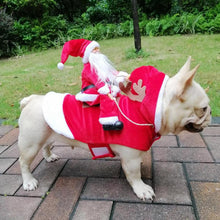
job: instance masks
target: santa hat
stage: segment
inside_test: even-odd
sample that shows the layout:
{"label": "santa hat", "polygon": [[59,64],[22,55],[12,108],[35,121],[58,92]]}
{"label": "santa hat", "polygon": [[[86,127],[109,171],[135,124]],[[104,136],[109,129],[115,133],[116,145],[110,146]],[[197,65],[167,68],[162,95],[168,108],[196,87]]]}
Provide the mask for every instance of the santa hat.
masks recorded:
{"label": "santa hat", "polygon": [[61,61],[57,66],[61,71],[64,67],[64,64],[67,60],[69,56],[70,55],[74,57],[82,57],[83,59],[82,58],[83,63],[87,63],[89,60],[89,56],[92,51],[97,47],[99,48],[101,46],[95,41],[91,41],[84,39],[74,39],[76,40],[71,40],[65,43],[61,54]]}

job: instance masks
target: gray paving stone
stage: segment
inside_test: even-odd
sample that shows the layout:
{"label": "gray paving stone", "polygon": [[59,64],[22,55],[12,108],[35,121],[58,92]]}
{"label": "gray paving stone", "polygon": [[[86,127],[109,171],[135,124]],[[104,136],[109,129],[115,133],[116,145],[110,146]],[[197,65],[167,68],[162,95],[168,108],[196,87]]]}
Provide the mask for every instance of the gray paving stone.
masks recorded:
{"label": "gray paving stone", "polygon": [[198,133],[191,133],[187,131],[183,131],[177,136],[179,137],[179,141],[180,147],[206,147],[206,146],[200,134]]}
{"label": "gray paving stone", "polygon": [[162,148],[156,147],[158,148],[153,148],[153,156],[155,161],[162,161],[167,162],[165,161],[174,162],[213,162],[213,160],[209,152],[206,148]]}
{"label": "gray paving stone", "polygon": [[205,140],[209,148],[210,149],[213,156],[216,162],[220,162],[220,137],[204,137]]}
{"label": "gray paving stone", "polygon": [[[20,163],[19,165],[19,160],[17,160],[6,172],[6,174],[21,174]],[[36,168],[41,161],[42,161],[43,157],[41,152],[39,152],[37,156],[36,156],[34,160],[31,164],[31,172]]]}
{"label": "gray paving stone", "polygon": [[0,137],[4,135],[9,132],[9,131],[13,129],[13,126],[9,125],[0,125]]}
{"label": "gray paving stone", "polygon": [[5,145],[6,146],[0,145],[0,155],[1,157],[1,153],[5,151],[9,146]]}
{"label": "gray paving stone", "polygon": [[41,201],[41,199],[40,198],[22,197],[13,197],[9,196],[5,197],[4,196],[0,198],[0,219],[3,220],[30,220],[34,212],[37,208]]}
{"label": "gray paving stone", "polygon": [[[6,172],[6,174],[21,174],[20,166],[19,161],[18,159]],[[35,158],[31,165],[30,170],[31,168],[31,172],[35,169],[38,164],[42,161],[43,157],[40,151],[37,156]]]}
{"label": "gray paving stone", "polygon": [[220,182],[220,164],[216,164],[212,163],[211,164],[207,163],[188,163],[185,165],[187,170],[188,176],[190,180],[199,181],[205,181],[209,182],[213,181]]}
{"label": "gray paving stone", "polygon": [[46,192],[48,192],[49,189],[57,177],[59,173],[63,167],[66,161],[67,160],[61,159],[60,160],[53,162],[49,163],[44,160],[41,163],[36,169],[35,171],[34,169],[33,176],[39,181],[39,185],[38,188],[34,191],[24,191],[22,186],[21,188],[20,188],[16,194],[16,195],[29,196],[44,196]]}
{"label": "gray paving stone", "polygon": [[183,169],[181,164],[177,163],[161,162],[156,162],[154,165],[154,177],[155,191],[156,197],[154,201],[154,202],[159,203],[163,203],[182,204],[191,205],[191,200],[189,192],[187,187],[187,183],[183,173]]}
{"label": "gray paving stone", "polygon": [[219,210],[220,212],[220,183],[216,183],[198,182],[191,182],[191,185],[196,204],[197,209],[199,214],[200,220],[216,220],[220,219]]}
{"label": "gray paving stone", "polygon": [[61,174],[61,175],[66,176],[84,176],[103,177],[119,177],[121,169],[121,165],[119,161],[113,161],[95,160],[69,160],[63,170]]}
{"label": "gray paving stone", "polygon": [[112,219],[115,220],[168,220],[196,220],[192,207],[188,206],[164,205],[148,204],[130,203],[116,203]]}
{"label": "gray paving stone", "polygon": [[111,201],[101,201],[85,200],[81,200],[78,205],[76,210],[75,214],[72,219],[75,220],[87,220],[85,219],[94,220],[109,220],[109,219],[111,212],[113,202]]}
{"label": "gray paving stone", "polygon": [[17,159],[14,159],[10,158],[12,159],[8,158],[6,159],[0,159],[0,173],[4,173],[16,160]]}
{"label": "gray paving stone", "polygon": [[58,179],[46,198],[45,199],[35,214],[33,219],[36,220],[43,220],[54,219],[61,220],[69,219],[69,217],[80,195],[83,186],[85,182],[85,178],[63,177],[58,178]]}
{"label": "gray paving stone", "polygon": [[[163,136],[159,141],[155,142],[152,148],[153,159],[149,150],[146,154],[142,168],[142,176],[148,184],[151,183],[152,174],[156,197],[153,202],[150,201],[144,202],[138,199],[122,173],[119,157],[102,159],[93,161],[90,152],[79,148],[72,149],[67,145],[56,142],[52,151],[62,158],[58,162],[48,163],[43,159],[41,150],[32,165],[31,170],[34,170],[34,175],[40,182],[39,188],[35,191],[25,193],[21,187],[22,183],[19,164],[17,160],[19,156],[17,144],[18,128],[0,126],[0,219],[6,220],[15,219],[21,220],[32,219],[75,219],[120,219],[143,220],[150,219],[155,220],[160,219],[164,220],[187,219],[195,219],[194,211],[198,214],[200,220],[213,219],[219,219],[220,202],[219,198],[220,186],[220,127],[215,126],[206,128],[202,133],[198,134],[184,133],[178,136],[180,147],[178,146],[176,136],[172,135]],[[193,210],[188,188],[189,184],[191,186],[192,194],[195,201],[195,210]],[[187,181],[185,177],[183,165],[187,174]],[[153,160],[153,171],[151,166]]]}
{"label": "gray paving stone", "polygon": [[92,159],[91,153],[90,152],[79,148],[75,148],[73,149],[69,146],[57,146],[55,145],[53,149],[51,150],[60,157],[62,158],[71,159]]}
{"label": "gray paving stone", "polygon": [[[125,201],[129,202],[133,201],[137,202],[141,202],[141,200],[137,198],[132,189],[126,180],[127,179],[109,178],[88,178],[88,180],[84,191],[82,194],[81,198],[84,199],[95,199],[102,200],[121,201]],[[151,181],[147,181],[148,185]],[[148,201],[146,202],[150,202],[152,201]]]}
{"label": "gray paving stone", "polygon": [[203,130],[202,135],[207,136],[220,136],[220,126],[216,127],[207,127]]}
{"label": "gray paving stone", "polygon": [[20,175],[7,175],[3,174],[5,175],[0,175],[0,194],[3,195],[14,195],[14,194],[21,185],[22,183],[22,179]]}
{"label": "gray paving stone", "polygon": [[6,134],[2,137],[0,139],[0,145],[4,145],[9,146],[16,142],[17,141],[19,129],[17,128],[15,128],[13,129]]}
{"label": "gray paving stone", "polygon": [[17,142],[15,143],[6,150],[0,155],[0,158],[9,157],[18,158],[19,156],[19,151]]}
{"label": "gray paving stone", "polygon": [[161,136],[161,138],[153,143],[153,146],[166,147],[176,147],[178,146],[176,136],[172,135],[169,135],[165,136]]}

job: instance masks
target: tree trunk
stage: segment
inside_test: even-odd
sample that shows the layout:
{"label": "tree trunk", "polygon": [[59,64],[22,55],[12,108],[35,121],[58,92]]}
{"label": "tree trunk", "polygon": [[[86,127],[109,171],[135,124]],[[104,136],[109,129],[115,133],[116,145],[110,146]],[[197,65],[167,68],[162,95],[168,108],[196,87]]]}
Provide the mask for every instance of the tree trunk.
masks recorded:
{"label": "tree trunk", "polygon": [[137,52],[141,50],[141,39],[139,27],[138,11],[137,4],[137,0],[131,0],[132,7],[133,17],[134,34],[134,40],[136,52]]}

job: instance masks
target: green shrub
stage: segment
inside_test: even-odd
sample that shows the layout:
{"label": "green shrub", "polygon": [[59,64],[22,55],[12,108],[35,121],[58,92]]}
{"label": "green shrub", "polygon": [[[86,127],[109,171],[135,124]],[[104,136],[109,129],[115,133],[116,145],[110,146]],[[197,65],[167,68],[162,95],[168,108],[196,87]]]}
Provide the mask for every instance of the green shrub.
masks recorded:
{"label": "green shrub", "polygon": [[67,31],[67,24],[66,22],[61,15],[56,17],[54,16],[50,16],[44,15],[46,16],[43,16],[42,20],[37,19],[33,19],[23,18],[20,19],[14,23],[14,27],[17,38],[18,36],[18,41],[19,45],[26,46],[31,49],[45,49],[50,47],[54,45],[54,41],[58,41],[61,35]]}
{"label": "green shrub", "polygon": [[130,48],[127,50],[126,51],[125,55],[126,59],[132,59],[141,58],[145,58],[149,56],[150,56],[150,54],[146,52],[141,49],[140,51],[136,51],[134,48]]}
{"label": "green shrub", "polygon": [[[134,31],[133,22],[130,18],[124,22],[112,23],[108,23],[100,22],[94,25],[90,23],[88,18],[85,17],[89,14],[85,13],[73,23],[67,22],[62,15],[56,16],[50,16],[47,12],[40,18],[20,18],[19,20],[13,21],[12,17],[6,14],[4,10],[0,8],[0,31],[1,29],[0,38],[0,56],[10,56],[14,54],[20,54],[29,50],[44,49],[58,46],[71,39],[84,38],[91,40],[98,40],[122,37],[132,36]],[[159,18],[149,19],[146,15],[142,14],[139,21],[140,31],[142,36],[158,36],[180,34],[192,34],[201,33],[203,34],[220,33],[220,3],[213,7],[202,12],[192,13],[185,12],[172,15],[167,15]],[[96,3],[100,5],[107,3],[103,0]],[[44,0],[40,0],[42,4],[47,2]],[[10,0],[10,2],[17,1],[19,0]],[[104,6],[103,11],[107,10]],[[112,11],[111,7],[107,9]],[[24,4],[25,0],[21,0]],[[50,0],[51,4],[54,0]]]}
{"label": "green shrub", "polygon": [[13,55],[13,48],[15,47],[15,43],[13,39],[14,38],[13,31],[13,19],[10,15],[6,14],[6,13],[4,9],[0,8],[0,45],[0,57],[7,57]]}

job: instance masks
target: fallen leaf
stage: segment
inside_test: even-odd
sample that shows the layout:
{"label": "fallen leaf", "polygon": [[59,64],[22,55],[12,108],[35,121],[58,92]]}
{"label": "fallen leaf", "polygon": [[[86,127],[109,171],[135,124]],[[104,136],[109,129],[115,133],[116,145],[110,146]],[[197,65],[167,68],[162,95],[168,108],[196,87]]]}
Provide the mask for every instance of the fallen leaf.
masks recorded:
{"label": "fallen leaf", "polygon": [[69,86],[74,86],[78,84],[76,83],[75,81],[74,83],[66,84]]}

